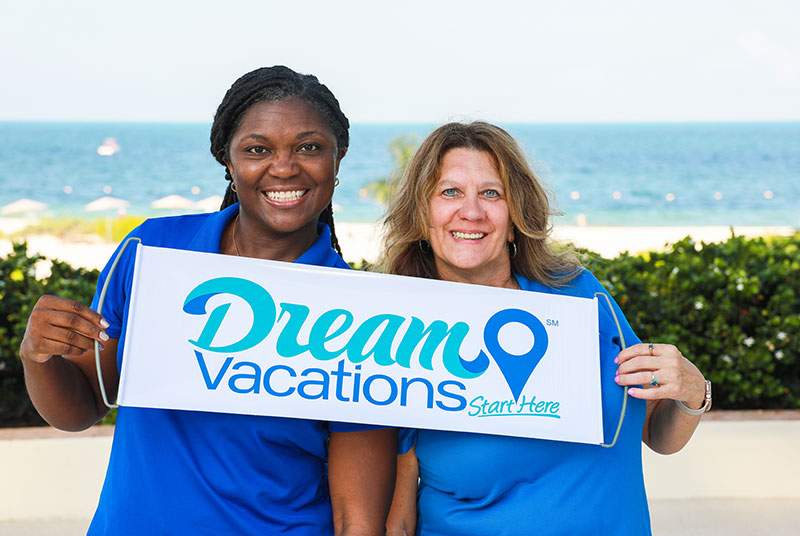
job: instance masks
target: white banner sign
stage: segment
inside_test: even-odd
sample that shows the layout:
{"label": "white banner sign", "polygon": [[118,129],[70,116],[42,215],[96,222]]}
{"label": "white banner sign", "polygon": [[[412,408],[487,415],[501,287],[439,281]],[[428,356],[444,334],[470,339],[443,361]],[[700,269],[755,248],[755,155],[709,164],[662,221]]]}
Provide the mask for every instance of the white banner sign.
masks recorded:
{"label": "white banner sign", "polygon": [[603,440],[599,364],[598,305],[596,300],[177,250],[138,245],[118,401],[125,406],[250,414],[484,433],[600,444]]}

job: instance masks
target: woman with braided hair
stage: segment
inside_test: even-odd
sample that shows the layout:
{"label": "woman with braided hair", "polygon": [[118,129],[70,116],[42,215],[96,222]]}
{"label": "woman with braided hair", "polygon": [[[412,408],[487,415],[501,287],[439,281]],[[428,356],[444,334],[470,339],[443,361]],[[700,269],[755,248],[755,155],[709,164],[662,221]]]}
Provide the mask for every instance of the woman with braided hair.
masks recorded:
{"label": "woman with braided hair", "polygon": [[[392,429],[308,420],[120,407],[106,479],[89,534],[283,534],[288,535],[381,534],[391,494],[394,472],[395,433]],[[131,233],[147,245],[345,268],[336,239],[331,204],[339,163],[347,152],[349,123],[332,93],[313,76],[299,74],[284,66],[253,70],[232,84],[217,111],[211,130],[211,153],[225,169],[229,184],[221,210],[216,213],[149,219]],[[121,256],[100,314],[81,304],[53,296],[42,297],[32,311],[20,350],[30,395],[40,414],[53,426],[67,430],[87,429],[106,415],[94,366],[93,343],[100,341],[106,390],[115,396],[121,367],[135,250],[129,247]],[[109,265],[100,274],[98,290],[108,277]]]}

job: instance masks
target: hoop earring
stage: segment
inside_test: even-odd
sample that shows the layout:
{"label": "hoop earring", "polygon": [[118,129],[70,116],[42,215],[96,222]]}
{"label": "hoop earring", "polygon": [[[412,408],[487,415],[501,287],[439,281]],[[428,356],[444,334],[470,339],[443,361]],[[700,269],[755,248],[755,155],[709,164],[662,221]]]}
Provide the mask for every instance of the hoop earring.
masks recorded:
{"label": "hoop earring", "polygon": [[518,250],[517,246],[515,242],[516,241],[513,241],[509,243],[510,254],[510,258],[513,259],[517,256]]}
{"label": "hoop earring", "polygon": [[336,176],[334,182],[334,188],[338,187],[340,183],[338,176]]}
{"label": "hoop earring", "polygon": [[237,192],[237,188],[235,183],[231,180],[231,184],[230,185],[231,191],[235,193]]}

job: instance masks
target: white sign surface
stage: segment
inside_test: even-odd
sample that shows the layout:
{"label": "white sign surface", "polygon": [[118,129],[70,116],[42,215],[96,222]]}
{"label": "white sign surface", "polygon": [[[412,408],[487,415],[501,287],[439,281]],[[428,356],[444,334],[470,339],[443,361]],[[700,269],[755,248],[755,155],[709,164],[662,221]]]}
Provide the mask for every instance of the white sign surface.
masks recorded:
{"label": "white sign surface", "polygon": [[599,362],[598,305],[596,300],[186,251],[138,245],[118,401],[125,406],[250,414],[484,433],[599,444],[603,441]]}

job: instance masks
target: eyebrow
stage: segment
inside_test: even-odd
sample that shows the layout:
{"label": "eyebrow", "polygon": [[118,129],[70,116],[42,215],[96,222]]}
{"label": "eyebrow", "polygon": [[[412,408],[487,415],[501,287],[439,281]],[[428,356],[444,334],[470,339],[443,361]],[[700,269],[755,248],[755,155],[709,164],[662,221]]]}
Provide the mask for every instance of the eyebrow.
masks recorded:
{"label": "eyebrow", "polygon": [[298,133],[296,137],[297,140],[311,136],[319,134],[321,134],[317,131],[312,130],[310,131],[306,131]]}
{"label": "eyebrow", "polygon": [[[270,140],[267,137],[257,133],[251,133],[247,135],[241,140],[251,140],[249,139],[267,142]],[[321,134],[320,132],[313,130],[299,132],[294,139],[298,140],[315,135]]]}
{"label": "eyebrow", "polygon": [[[481,179],[479,182],[479,189],[488,188],[498,188],[496,187],[504,188],[502,180],[490,178],[485,179]],[[461,186],[462,182],[455,179],[443,178],[437,181],[437,186],[441,186],[445,185],[450,186]]]}
{"label": "eyebrow", "polygon": [[248,140],[252,140],[250,139],[266,142],[269,140],[266,137],[259,134],[253,133],[251,133],[242,138],[242,141]]}

